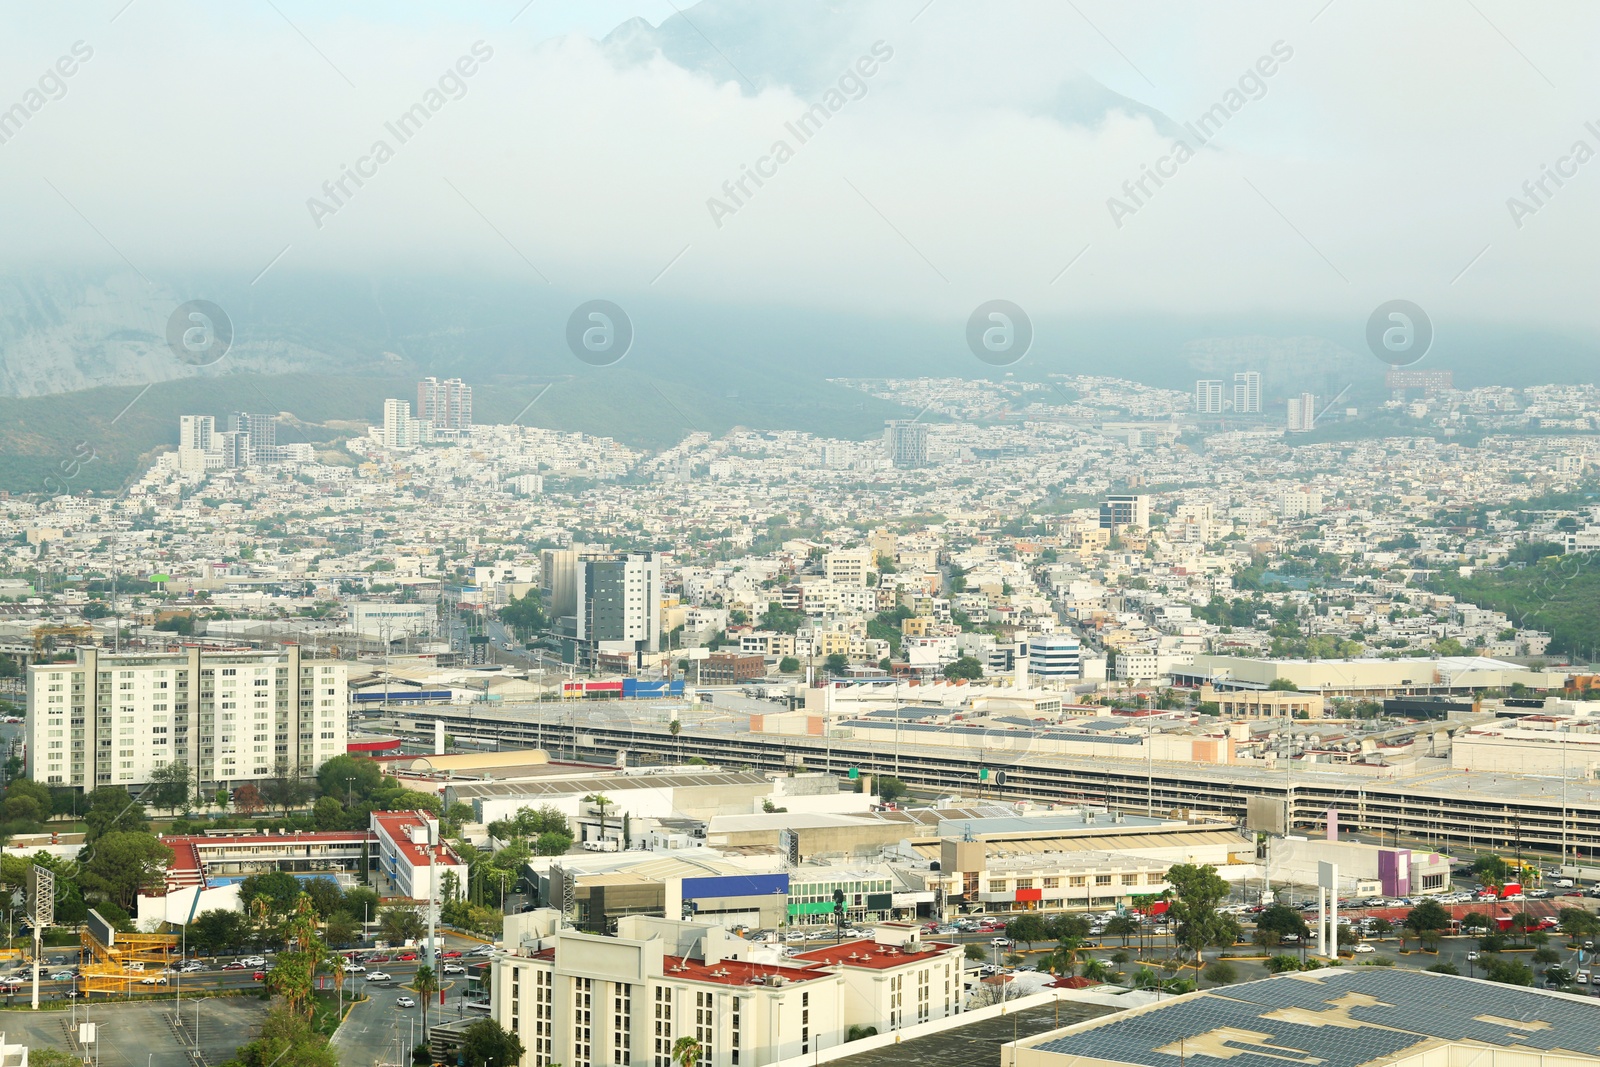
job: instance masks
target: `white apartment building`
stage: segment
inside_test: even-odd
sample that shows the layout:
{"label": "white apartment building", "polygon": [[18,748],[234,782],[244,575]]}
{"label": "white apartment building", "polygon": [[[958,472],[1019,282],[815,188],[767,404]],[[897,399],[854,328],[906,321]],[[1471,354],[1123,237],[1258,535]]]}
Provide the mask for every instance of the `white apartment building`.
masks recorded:
{"label": "white apartment building", "polygon": [[1321,492],[1311,489],[1300,488],[1281,492],[1278,497],[1278,511],[1283,518],[1302,518],[1320,514],[1323,509],[1323,498]]}
{"label": "white apartment building", "polygon": [[518,1033],[526,1050],[519,1067],[626,1065],[673,1067],[671,1047],[679,1037],[694,1036],[702,1045],[701,1067],[754,1067],[839,1046],[853,1025],[876,1026],[880,1033],[960,1013],[962,997],[961,945],[922,942],[915,926],[893,923],[878,925],[872,936],[812,950],[775,963],[752,957],[775,950],[751,945],[715,925],[635,915],[619,918],[616,937],[582,933],[562,927],[559,912],[543,910],[506,918],[504,942],[509,953],[493,958],[491,1014],[502,1026]]}
{"label": "white apartment building", "polygon": [[410,402],[398,399],[385,399],[384,404],[384,421],[378,435],[384,447],[392,449],[411,448],[430,440],[432,427],[429,421],[412,417]]}
{"label": "white apartment building", "polygon": [[1153,682],[1162,676],[1160,658],[1155,651],[1144,649],[1126,649],[1118,652],[1115,667],[1116,678],[1131,682]]}
{"label": "white apartment building", "polygon": [[27,741],[29,774],[40,783],[92,790],[105,784],[137,787],[147,784],[153,771],[179,759],[196,771],[199,790],[275,776],[286,768],[309,776],[325,761],[346,751],[348,710],[347,663],[302,658],[297,646],[274,652],[202,652],[198,647],[174,654],[115,654],[79,647],[75,663],[32,664],[27,677]]}
{"label": "white apartment building", "polygon": [[833,550],[824,556],[824,565],[825,575],[829,581],[841,584],[862,587],[867,586],[867,575],[874,569],[875,563],[870,548]]}

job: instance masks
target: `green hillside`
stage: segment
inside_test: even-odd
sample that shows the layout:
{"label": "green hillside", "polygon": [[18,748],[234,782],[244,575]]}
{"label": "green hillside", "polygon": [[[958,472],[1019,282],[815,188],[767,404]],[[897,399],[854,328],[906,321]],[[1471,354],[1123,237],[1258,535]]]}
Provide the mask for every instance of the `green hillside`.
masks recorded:
{"label": "green hillside", "polygon": [[1440,576],[1432,587],[1484,608],[1505,612],[1513,625],[1546,631],[1551,634],[1550,652],[1591,658],[1600,646],[1600,555],[1593,553],[1571,553],[1546,559],[1519,569],[1478,572],[1468,579],[1455,575]]}
{"label": "green hillside", "polygon": [[[140,387],[111,387],[37,398],[0,398],[0,489],[14,493],[116,491],[165,448],[175,448],[181,414],[214,414],[222,426],[229,411],[286,412],[295,418],[280,424],[279,442],[305,441],[328,446],[351,432],[323,426],[326,422],[380,422],[384,398],[415,399],[416,375],[403,371],[403,376],[367,377],[306,375],[201,377]],[[718,435],[737,425],[760,429],[801,429],[832,436],[860,439],[878,433],[885,419],[904,415],[902,408],[801,374],[784,375],[732,372],[701,384],[657,379],[616,367],[543,382],[475,383],[475,416],[479,423],[507,422],[539,397],[520,419],[525,424],[613,437],[634,447],[667,448],[695,429]]]}

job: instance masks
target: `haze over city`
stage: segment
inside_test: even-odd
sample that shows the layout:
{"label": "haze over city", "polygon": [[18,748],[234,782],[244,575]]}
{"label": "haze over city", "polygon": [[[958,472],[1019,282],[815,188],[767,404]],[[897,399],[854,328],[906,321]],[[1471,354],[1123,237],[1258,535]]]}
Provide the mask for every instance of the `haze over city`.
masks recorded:
{"label": "haze over city", "polygon": [[9,209],[0,256],[0,877],[7,887],[0,1053],[5,1064],[230,1064],[746,1067],[811,1063],[1136,1064],[1315,1056],[1348,1067],[1500,1054],[1596,1064],[1594,940],[1600,937],[1600,608],[1595,166],[1600,140],[1591,6],[1349,0],[1233,4],[529,0],[463,4],[99,2],[10,12],[0,50],[0,190]]}

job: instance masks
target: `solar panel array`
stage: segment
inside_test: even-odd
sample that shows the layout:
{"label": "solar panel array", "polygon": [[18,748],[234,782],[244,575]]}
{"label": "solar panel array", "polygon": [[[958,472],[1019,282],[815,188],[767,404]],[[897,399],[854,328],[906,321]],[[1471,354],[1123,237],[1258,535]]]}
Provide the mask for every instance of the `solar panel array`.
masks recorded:
{"label": "solar panel array", "polygon": [[[1600,1007],[1513,986],[1493,985],[1432,973],[1364,968],[1323,972],[1313,982],[1282,976],[1211,991],[1131,1016],[1127,1016],[1036,1046],[1052,1052],[1163,1067],[1210,1056],[1194,1046],[1174,1048],[1224,1027],[1269,1035],[1265,1041],[1207,1036],[1206,1042],[1224,1041],[1231,1054],[1226,1060],[1233,1067],[1285,1067],[1286,1060],[1328,1067],[1358,1067],[1391,1057],[1412,1046],[1432,1038],[1552,1051],[1563,1050],[1589,1056],[1600,1054]],[[1326,1013],[1365,1025],[1330,1027],[1263,1017],[1288,1007]],[[1351,992],[1373,997],[1379,1004],[1337,1007],[1334,1002]],[[1478,1017],[1493,1017],[1507,1022],[1483,1022]]]}

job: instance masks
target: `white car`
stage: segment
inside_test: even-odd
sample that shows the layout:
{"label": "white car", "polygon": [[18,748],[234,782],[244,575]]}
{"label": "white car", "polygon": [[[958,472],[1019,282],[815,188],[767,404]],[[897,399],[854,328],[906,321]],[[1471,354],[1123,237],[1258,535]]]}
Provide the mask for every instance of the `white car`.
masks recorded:
{"label": "white car", "polygon": [[381,971],[372,971],[366,974],[367,981],[372,982],[386,982],[392,980],[390,975]]}
{"label": "white car", "polygon": [[250,956],[241,958],[239,962],[251,967],[264,967],[267,961],[261,956]]}
{"label": "white car", "polygon": [[140,979],[139,984],[144,985],[164,985],[168,984],[168,979],[163,975],[152,975]]}
{"label": "white car", "polygon": [[459,974],[466,975],[466,968],[460,964],[447,962],[442,965],[441,972],[446,975]]}
{"label": "white car", "polygon": [[366,969],[365,965],[352,961],[347,961],[343,966],[344,973],[364,973]]}
{"label": "white car", "polygon": [[1359,943],[1354,947],[1354,951],[1359,954],[1364,953],[1370,953],[1375,952],[1374,947],[1369,944],[1363,943]]}
{"label": "white car", "polygon": [[416,1002],[414,998],[402,995],[397,998],[396,1003],[399,1008],[412,1008],[416,1007]]}
{"label": "white car", "polygon": [[1007,937],[995,937],[990,940],[990,945],[998,947],[1009,947],[1012,943]]}

